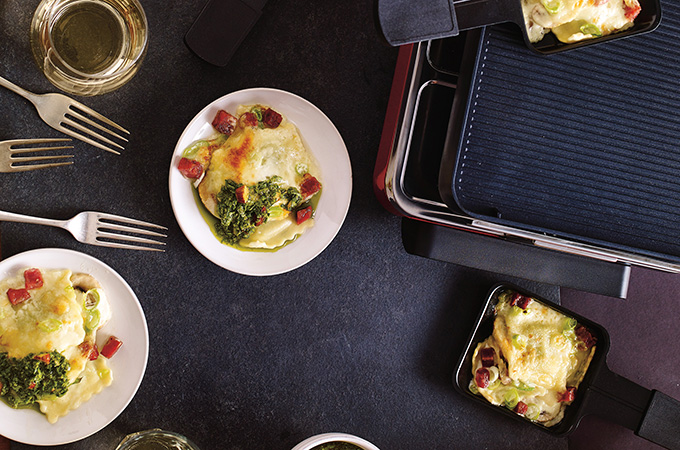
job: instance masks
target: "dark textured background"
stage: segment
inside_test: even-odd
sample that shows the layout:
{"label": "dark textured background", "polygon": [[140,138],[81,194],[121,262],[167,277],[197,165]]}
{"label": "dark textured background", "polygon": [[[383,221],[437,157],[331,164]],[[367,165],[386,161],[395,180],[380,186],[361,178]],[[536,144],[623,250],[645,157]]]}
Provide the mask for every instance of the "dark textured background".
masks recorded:
{"label": "dark textured background", "polygon": [[[33,248],[60,247],[86,252],[115,268],[135,290],[146,312],[150,336],[150,362],[139,391],[127,409],[105,429],[90,438],[61,448],[89,450],[110,450],[127,433],[156,426],[187,434],[201,449],[288,449],[312,434],[341,430],[367,438],[383,450],[452,449],[566,449],[568,443],[479,407],[460,397],[452,388],[451,375],[484,295],[501,277],[405,254],[400,241],[400,219],[387,213],[373,197],[371,180],[397,52],[381,43],[374,30],[371,1],[346,2],[271,0],[257,25],[226,67],[216,68],[201,61],[184,46],[182,38],[203,5],[203,0],[172,2],[143,0],[150,25],[150,49],[138,75],[122,89],[84,102],[131,129],[133,135],[123,155],[115,156],[75,141],[76,165],[49,171],[3,175],[0,209],[64,219],[82,210],[104,210],[168,225],[168,253],[152,254],[80,245],[63,231],[30,225],[2,223],[2,256],[7,257]],[[329,247],[308,265],[287,274],[263,278],[246,277],[223,270],[202,257],[183,236],[173,216],[168,196],[167,179],[171,153],[186,123],[207,104],[226,93],[248,87],[273,87],[293,92],[316,104],[336,125],[346,143],[352,163],[354,182],[352,202],[345,224]],[[563,303],[607,326],[613,338],[609,365],[624,376],[679,398],[678,376],[679,352],[666,350],[677,326],[678,276],[634,269],[629,300],[624,301],[565,291]],[[38,71],[29,52],[28,27],[38,0],[6,0],[0,4],[0,75],[38,93],[54,90]],[[0,139],[60,136],[40,121],[32,106],[16,94],[0,89]],[[574,448],[644,448],[644,442],[616,426],[587,418],[573,437]],[[556,298],[557,288],[534,286],[540,293]],[[30,447],[13,443],[14,450]]]}

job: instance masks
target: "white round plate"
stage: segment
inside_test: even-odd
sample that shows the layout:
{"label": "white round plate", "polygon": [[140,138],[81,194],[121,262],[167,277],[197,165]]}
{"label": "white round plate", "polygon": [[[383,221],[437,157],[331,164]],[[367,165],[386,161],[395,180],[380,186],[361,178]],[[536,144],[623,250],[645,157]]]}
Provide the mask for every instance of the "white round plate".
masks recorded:
{"label": "white round plate", "polygon": [[[195,248],[208,259],[221,267],[240,274],[262,276],[279,274],[298,268],[311,260],[323,251],[334,238],[344,222],[350,203],[352,187],[352,177],[350,160],[343,139],[333,124],[323,112],[306,100],[289,92],[267,88],[253,88],[230,93],[212,102],[196,115],[183,132],[175,148],[170,166],[169,177],[170,198],[175,216],[184,234]],[[320,177],[323,187],[315,215],[315,224],[294,242],[274,252],[261,252],[241,251],[220,242],[214,235],[197,207],[191,183],[180,174],[177,167],[185,148],[195,141],[209,137],[215,133],[211,123],[216,113],[221,109],[235,114],[238,106],[243,104],[263,104],[273,108],[297,126],[304,142],[317,161],[321,172]]]}
{"label": "white round plate", "polygon": [[345,442],[353,444],[365,450],[380,450],[376,446],[362,438],[351,434],[336,432],[318,434],[307,439],[295,446],[292,450],[310,450],[324,443],[339,442]]}
{"label": "white round plate", "polygon": [[98,333],[97,344],[102,345],[109,335],[114,335],[123,341],[122,347],[109,361],[113,376],[113,383],[53,424],[49,423],[44,415],[32,409],[13,409],[0,402],[0,434],[14,441],[32,445],[59,445],[74,442],[92,435],[112,422],[127,406],[137,391],[146,369],[149,348],[147,324],[140,303],[130,286],[113,269],[91,256],[71,250],[51,248],[27,251],[0,261],[0,279],[11,277],[29,267],[48,269],[64,269],[91,274],[100,282],[111,305],[112,317]]}

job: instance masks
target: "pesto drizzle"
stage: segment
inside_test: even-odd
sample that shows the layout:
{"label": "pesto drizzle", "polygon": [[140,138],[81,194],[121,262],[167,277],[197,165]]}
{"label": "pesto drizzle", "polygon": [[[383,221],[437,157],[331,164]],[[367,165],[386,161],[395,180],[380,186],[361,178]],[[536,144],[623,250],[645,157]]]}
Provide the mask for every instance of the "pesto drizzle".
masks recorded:
{"label": "pesto drizzle", "polygon": [[362,450],[362,448],[355,445],[351,443],[339,441],[333,441],[333,442],[321,444],[312,448],[311,450]]}
{"label": "pesto drizzle", "polygon": [[281,177],[273,176],[248,187],[249,195],[248,200],[244,203],[238,203],[236,189],[244,185],[231,180],[226,181],[217,196],[217,211],[219,220],[216,226],[216,232],[223,241],[233,245],[237,243],[242,239],[248,238],[254,232],[256,227],[267,222],[272,206],[279,203],[281,208],[287,211],[291,211],[300,204],[302,197],[298,189],[294,187],[284,187],[280,185]]}
{"label": "pesto drizzle", "polygon": [[[0,353],[0,381],[2,385],[0,395],[11,407],[16,408],[29,406],[39,400],[52,397],[61,397],[66,393],[70,385],[67,375],[70,365],[66,358],[59,352],[53,351],[48,353],[31,353],[22,358],[9,357],[7,353]],[[35,356],[49,354],[49,364],[37,358]]]}

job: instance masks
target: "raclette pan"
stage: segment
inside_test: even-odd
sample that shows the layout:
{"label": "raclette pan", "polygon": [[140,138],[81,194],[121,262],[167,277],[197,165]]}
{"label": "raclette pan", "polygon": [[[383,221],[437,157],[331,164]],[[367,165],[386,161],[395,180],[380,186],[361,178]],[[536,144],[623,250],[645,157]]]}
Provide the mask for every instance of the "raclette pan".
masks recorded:
{"label": "raclette pan", "polygon": [[501,23],[512,22],[519,26],[528,47],[539,53],[548,54],[605,42],[651,31],[659,25],[661,18],[661,9],[660,0],[639,0],[642,9],[631,28],[614,34],[567,44],[561,42],[550,32],[540,42],[532,43],[528,38],[521,4],[521,0],[376,0],[376,20],[382,34],[389,44],[394,46],[435,39],[456,36],[463,31]]}
{"label": "raclette pan", "polygon": [[[566,436],[576,428],[583,416],[594,414],[632,430],[639,436],[669,449],[680,449],[680,402],[656,390],[649,390],[613,372],[607,367],[606,360],[610,345],[609,335],[603,327],[590,320],[514,285],[508,284],[498,284],[491,289],[481,311],[455,371],[453,378],[454,385],[462,394],[505,415],[558,437]],[[597,340],[594,356],[576,392],[574,401],[566,407],[564,416],[560,422],[550,427],[546,427],[517,414],[503,406],[493,405],[480,395],[474,394],[468,389],[472,378],[472,359],[476,346],[492,334],[495,306],[498,302],[500,293],[509,291],[516,292],[553,309],[585,326]]]}

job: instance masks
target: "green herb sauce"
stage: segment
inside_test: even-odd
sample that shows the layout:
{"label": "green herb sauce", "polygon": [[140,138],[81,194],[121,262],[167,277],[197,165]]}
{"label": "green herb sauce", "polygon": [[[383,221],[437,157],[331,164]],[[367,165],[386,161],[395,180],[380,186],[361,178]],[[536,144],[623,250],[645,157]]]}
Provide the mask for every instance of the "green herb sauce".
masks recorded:
{"label": "green herb sauce", "polygon": [[10,358],[7,353],[0,353],[0,381],[2,385],[0,395],[10,407],[17,408],[32,406],[36,401],[52,397],[61,397],[66,393],[70,385],[67,375],[71,365],[61,353],[54,351],[49,353],[49,364],[36,358],[37,355],[46,355],[47,353],[36,354],[32,353],[22,358]]}
{"label": "green herb sauce", "polygon": [[254,232],[256,227],[267,222],[273,205],[280,202],[280,207],[290,212],[300,204],[302,197],[298,189],[291,187],[282,187],[279,183],[281,177],[270,177],[253,185],[247,186],[249,194],[247,201],[243,204],[237,201],[236,189],[243,185],[230,180],[226,181],[217,197],[217,210],[219,218],[216,228],[218,236],[225,242],[233,245],[248,237]]}
{"label": "green herb sauce", "polygon": [[[208,225],[212,233],[217,239],[221,241],[221,239],[216,230],[216,226],[219,222],[207,209],[200,198],[200,197],[196,188],[192,188],[194,199],[200,214]],[[234,248],[240,251],[257,252],[275,252],[295,241],[297,237],[285,243],[281,246],[273,249],[263,248],[250,248],[242,246],[238,244],[229,244],[223,241],[223,244]],[[319,196],[312,197],[312,207],[315,205],[314,201],[318,202],[317,197]]]}
{"label": "green herb sauce", "polygon": [[312,448],[311,450],[362,450],[362,448],[350,443],[338,441],[334,441],[336,442],[332,442],[321,444]]}

